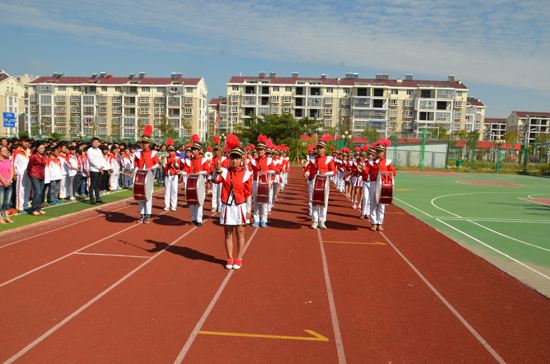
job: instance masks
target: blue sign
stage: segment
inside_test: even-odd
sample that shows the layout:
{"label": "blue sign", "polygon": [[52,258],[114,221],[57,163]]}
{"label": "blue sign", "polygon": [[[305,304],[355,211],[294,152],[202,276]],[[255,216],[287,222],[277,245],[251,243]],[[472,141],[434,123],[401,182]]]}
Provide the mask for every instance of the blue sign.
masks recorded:
{"label": "blue sign", "polygon": [[8,112],[4,112],[3,115],[3,126],[7,128],[14,128],[15,126],[15,113]]}

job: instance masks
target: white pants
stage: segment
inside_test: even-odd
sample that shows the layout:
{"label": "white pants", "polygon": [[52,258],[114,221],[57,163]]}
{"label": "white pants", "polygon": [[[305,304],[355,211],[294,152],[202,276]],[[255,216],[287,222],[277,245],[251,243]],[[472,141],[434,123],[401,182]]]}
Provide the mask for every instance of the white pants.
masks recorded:
{"label": "white pants", "polygon": [[263,222],[267,222],[269,203],[258,203],[257,200],[257,191],[258,187],[257,184],[257,180],[253,180],[253,208],[254,222],[258,223]]}
{"label": "white pants", "polygon": [[362,209],[361,216],[366,216],[370,215],[370,185],[371,181],[363,181],[362,184],[362,199],[361,203]]}
{"label": "white pants", "polygon": [[[25,171],[24,175],[17,176],[16,181],[16,208],[20,211],[25,210],[28,208],[30,196],[30,192],[32,188],[32,186],[30,178]],[[40,196],[36,197],[40,199]]]}
{"label": "white pants", "polygon": [[117,190],[120,189],[119,184],[119,182],[120,172],[113,172],[110,176],[110,185],[111,191]]}
{"label": "white pants", "polygon": [[191,212],[192,221],[196,221],[197,222],[202,223],[203,219],[203,206],[201,205],[189,205],[189,208]]}
{"label": "white pants", "polygon": [[221,211],[221,195],[222,183],[213,183],[212,186],[212,209],[215,210]]}
{"label": "white pants", "polygon": [[276,181],[278,180],[275,180],[272,185],[272,187],[269,200],[269,205],[268,210],[270,211],[272,210],[275,199],[276,192],[279,187],[279,182]]}
{"label": "white pants", "polygon": [[[326,204],[317,206],[313,205],[311,206],[313,207],[312,214],[312,222],[322,223],[326,222],[327,213],[328,207],[328,203]],[[329,191],[327,191],[327,194],[329,194]],[[312,190],[313,192],[313,187]]]}
{"label": "white pants", "polygon": [[339,171],[337,175],[337,187],[338,191],[343,192],[344,192],[344,185],[345,187],[344,178],[344,174],[346,174],[342,171]]}
{"label": "white pants", "polygon": [[309,177],[307,182],[308,184],[308,201],[309,211],[312,212],[312,203],[314,184],[314,179],[309,179]]}
{"label": "white pants", "polygon": [[152,197],[151,199],[144,201],[138,201],[139,205],[140,213],[143,217],[144,216],[150,217],[150,216],[152,212]]}
{"label": "white pants", "polygon": [[59,196],[60,199],[64,199],[68,197],[68,182],[69,176],[67,175],[62,175],[60,183],[60,187]]}
{"label": "white pants", "polygon": [[373,225],[382,225],[384,220],[385,210],[385,204],[378,204],[376,200],[376,182],[371,180],[370,185],[369,193],[370,199],[370,220]]}
{"label": "white pants", "polygon": [[170,207],[175,209],[177,207],[178,189],[179,175],[168,175],[164,177],[165,190],[165,194],[164,198],[165,202],[165,207],[170,209]]}

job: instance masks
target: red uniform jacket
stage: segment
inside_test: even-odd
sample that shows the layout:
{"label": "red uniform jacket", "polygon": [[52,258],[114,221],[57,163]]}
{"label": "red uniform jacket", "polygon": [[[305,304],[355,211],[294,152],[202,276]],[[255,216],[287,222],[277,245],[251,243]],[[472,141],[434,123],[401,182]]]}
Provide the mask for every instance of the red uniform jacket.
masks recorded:
{"label": "red uniform jacket", "polygon": [[[368,175],[370,176],[370,181],[376,181],[378,176],[378,172],[388,173],[395,177],[396,171],[393,165],[389,159],[383,159],[381,160],[369,161],[367,164]],[[365,175],[365,172],[362,173]]]}
{"label": "red uniform jacket", "polygon": [[241,204],[245,202],[248,197],[252,195],[252,177],[253,173],[244,167],[239,167],[234,169],[232,168],[227,169],[222,167],[222,173],[214,175],[213,183],[222,183],[221,201],[226,204],[231,204],[230,197],[232,195],[236,204]]}
{"label": "red uniform jacket", "polygon": [[317,173],[324,174],[333,175],[336,171],[333,158],[330,156],[325,156],[323,157],[317,156],[314,160],[309,162],[306,166],[306,173],[309,173],[308,178],[312,181]]}
{"label": "red uniform jacket", "polygon": [[28,176],[33,177],[39,179],[45,179],[45,172],[46,160],[45,156],[41,155],[37,153],[33,153],[30,157],[27,169]]}
{"label": "red uniform jacket", "polygon": [[134,167],[138,169],[149,169],[154,168],[158,166],[159,160],[157,152],[153,150],[136,152],[134,159]]}
{"label": "red uniform jacket", "polygon": [[166,176],[170,175],[171,176],[177,175],[179,170],[180,170],[180,164],[179,159],[175,153],[173,155],[171,154],[168,155],[166,163],[164,167],[164,172]]}
{"label": "red uniform jacket", "polygon": [[208,174],[210,167],[210,161],[207,159],[200,156],[196,156],[198,157],[193,157],[189,159],[185,159],[183,169],[185,173],[190,174],[198,173],[203,174]]}
{"label": "red uniform jacket", "polygon": [[258,179],[257,178],[260,173],[261,172],[265,174],[273,174],[275,171],[275,166],[274,166],[272,158],[265,156],[262,157],[252,158],[251,157],[250,161],[254,175],[254,179]]}

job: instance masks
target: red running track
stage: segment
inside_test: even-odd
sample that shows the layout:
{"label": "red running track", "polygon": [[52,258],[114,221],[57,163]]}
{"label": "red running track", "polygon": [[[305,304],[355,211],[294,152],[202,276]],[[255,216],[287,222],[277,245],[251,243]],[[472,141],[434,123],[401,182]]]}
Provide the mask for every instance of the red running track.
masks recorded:
{"label": "red running track", "polygon": [[[306,207],[305,183],[295,169],[271,216],[269,229],[246,229],[248,243],[243,268],[235,273],[224,270],[223,232],[214,215],[200,228],[191,227],[188,210],[180,207],[177,212],[164,212],[148,225],[134,224],[137,206],[111,205],[107,210],[121,209],[90,220],[8,246],[0,250],[0,362],[96,362],[169,363],[182,361],[193,363],[226,362],[244,363],[287,362],[361,363],[368,362],[517,362],[542,363],[550,361],[550,301],[393,205],[387,213],[385,233],[369,232],[366,221],[358,220],[345,197],[332,190],[327,231],[310,230]],[[154,213],[161,213],[162,200],[156,199]],[[303,330],[311,330],[321,336],[315,337]]]}

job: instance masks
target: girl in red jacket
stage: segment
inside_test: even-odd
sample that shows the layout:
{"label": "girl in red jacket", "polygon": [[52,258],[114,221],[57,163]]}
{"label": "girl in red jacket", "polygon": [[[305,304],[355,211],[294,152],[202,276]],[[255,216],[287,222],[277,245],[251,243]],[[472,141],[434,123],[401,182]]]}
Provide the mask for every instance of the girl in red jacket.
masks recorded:
{"label": "girl in red jacket", "polygon": [[[240,147],[240,143],[235,135],[229,134],[226,139],[226,144],[231,150],[229,157],[229,167],[224,169],[219,161],[217,164],[212,182],[222,184],[221,198],[221,208],[220,223],[224,225],[225,235],[225,244],[228,257],[225,268],[239,270],[242,266],[242,256],[244,251],[245,241],[244,230],[245,232],[245,225],[249,223],[247,216],[247,199],[252,193],[252,179],[253,173],[243,166],[243,160],[244,150]],[[233,253],[233,234],[235,233],[237,237],[238,246],[236,258]]]}

